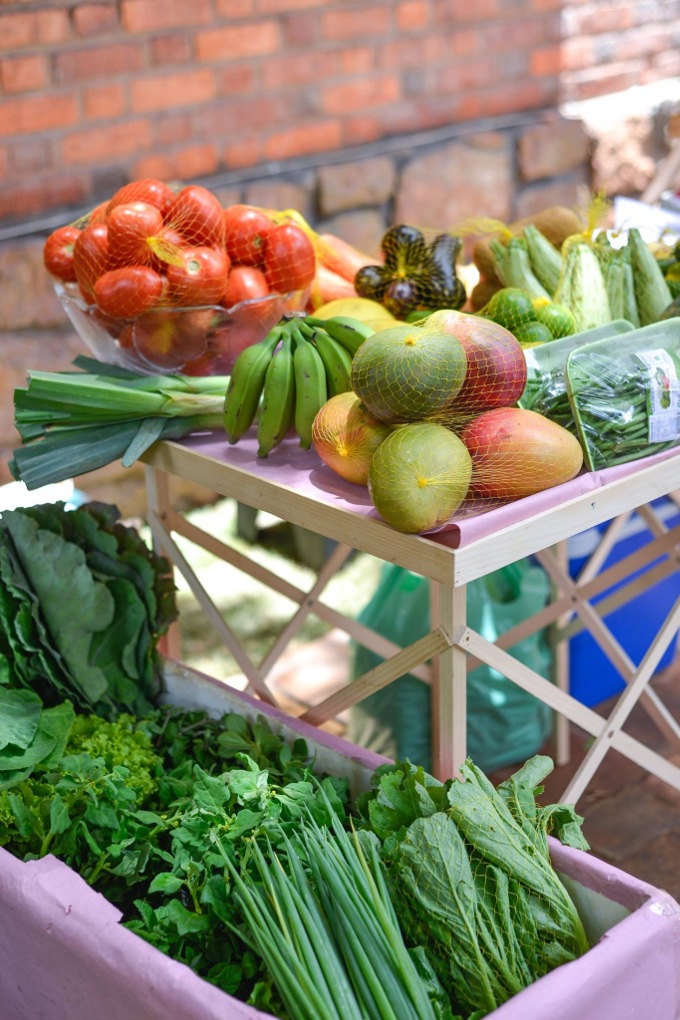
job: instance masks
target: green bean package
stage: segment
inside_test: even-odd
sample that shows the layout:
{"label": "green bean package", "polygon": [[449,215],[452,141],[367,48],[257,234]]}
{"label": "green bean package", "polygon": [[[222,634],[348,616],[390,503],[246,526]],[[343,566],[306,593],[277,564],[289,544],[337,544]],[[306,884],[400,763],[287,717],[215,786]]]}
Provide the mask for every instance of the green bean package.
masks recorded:
{"label": "green bean package", "polygon": [[596,470],[642,458],[680,444],[680,319],[670,319],[581,347],[570,354],[567,361],[567,386],[588,470]]}
{"label": "green bean package", "polygon": [[634,329],[633,325],[625,319],[617,319],[608,324],[532,347],[524,349],[527,366],[527,383],[518,404],[523,408],[536,411],[572,432],[576,435],[576,426],[567,390],[566,375],[567,357],[576,349],[599,340],[625,333]]}

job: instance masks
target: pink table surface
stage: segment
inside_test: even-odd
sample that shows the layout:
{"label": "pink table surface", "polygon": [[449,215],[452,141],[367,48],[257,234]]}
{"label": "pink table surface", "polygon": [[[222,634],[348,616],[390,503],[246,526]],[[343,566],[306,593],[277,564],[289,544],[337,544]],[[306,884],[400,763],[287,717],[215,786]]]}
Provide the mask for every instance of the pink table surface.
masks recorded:
{"label": "pink table surface", "polygon": [[[257,441],[253,430],[236,444],[230,446],[222,432],[196,434],[180,441],[180,445],[231,467],[246,471],[256,477],[288,488],[313,500],[367,517],[381,519],[373,506],[367,488],[347,482],[325,465],[313,450],[301,450],[296,436],[289,436],[265,458],[257,458]],[[660,461],[680,456],[679,447],[646,458],[594,472],[583,471],[574,479],[531,496],[506,503],[491,500],[481,501],[457,512],[443,527],[425,533],[427,537],[453,548],[460,548],[503,528],[529,519],[549,509],[622,478],[631,476]]]}

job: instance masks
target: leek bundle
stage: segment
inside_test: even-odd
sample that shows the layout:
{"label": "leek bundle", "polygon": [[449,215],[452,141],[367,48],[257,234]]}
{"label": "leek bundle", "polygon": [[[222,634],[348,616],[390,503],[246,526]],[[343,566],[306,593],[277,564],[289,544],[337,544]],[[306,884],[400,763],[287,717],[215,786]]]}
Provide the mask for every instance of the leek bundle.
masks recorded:
{"label": "leek bundle", "polygon": [[32,489],[82,475],[120,459],[125,467],[130,466],[158,439],[176,439],[191,433],[222,427],[224,400],[230,377],[147,376],[79,355],[73,362],[76,371],[56,372],[29,372],[27,389],[17,389],[14,394],[15,424],[23,445],[14,451],[9,466],[14,478]]}

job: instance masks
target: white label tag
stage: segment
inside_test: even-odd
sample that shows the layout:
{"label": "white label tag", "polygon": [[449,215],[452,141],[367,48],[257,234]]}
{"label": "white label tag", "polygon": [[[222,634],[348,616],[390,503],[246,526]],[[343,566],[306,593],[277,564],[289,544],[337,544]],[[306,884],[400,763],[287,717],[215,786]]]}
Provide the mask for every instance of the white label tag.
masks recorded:
{"label": "white label tag", "polygon": [[648,416],[648,441],[651,443],[673,441],[680,438],[680,381],[673,358],[666,350],[659,349],[652,351],[638,352],[636,356],[646,369],[649,381],[647,392]]}

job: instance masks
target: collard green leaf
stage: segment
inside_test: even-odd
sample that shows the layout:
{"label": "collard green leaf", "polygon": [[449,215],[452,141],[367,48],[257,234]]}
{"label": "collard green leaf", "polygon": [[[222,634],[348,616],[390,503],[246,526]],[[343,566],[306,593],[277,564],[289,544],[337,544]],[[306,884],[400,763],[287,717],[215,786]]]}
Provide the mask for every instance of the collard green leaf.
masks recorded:
{"label": "collard green leaf", "polygon": [[[18,750],[27,748],[33,740],[38,729],[39,721],[42,710],[42,703],[39,696],[30,691],[9,689],[2,687],[0,691],[0,751],[9,746],[13,749],[15,757]],[[23,767],[8,765],[7,767]],[[8,757],[12,756],[11,751]]]}
{"label": "collard green leaf", "polygon": [[41,611],[54,646],[68,666],[75,685],[90,704],[95,705],[106,693],[106,680],[100,670],[89,664],[89,649],[92,635],[110,625],[114,611],[113,600],[105,585],[96,583],[88,570],[83,552],[51,532],[39,529],[35,521],[19,511],[11,511],[3,514],[3,525],[9,531],[32,589],[39,600]]}

